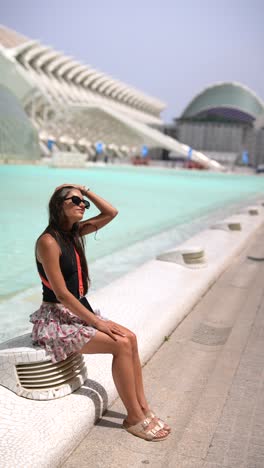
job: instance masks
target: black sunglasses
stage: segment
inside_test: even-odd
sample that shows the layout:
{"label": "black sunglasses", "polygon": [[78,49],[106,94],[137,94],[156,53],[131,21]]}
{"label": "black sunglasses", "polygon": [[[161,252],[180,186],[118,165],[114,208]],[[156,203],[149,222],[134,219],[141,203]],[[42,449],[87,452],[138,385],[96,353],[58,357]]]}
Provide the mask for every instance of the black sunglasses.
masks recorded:
{"label": "black sunglasses", "polygon": [[70,197],[64,198],[64,200],[71,200],[73,204],[77,205],[78,206],[82,203],[84,203],[85,207],[85,209],[88,209],[90,206],[90,202],[88,200],[82,199],[78,196],[72,196]]}

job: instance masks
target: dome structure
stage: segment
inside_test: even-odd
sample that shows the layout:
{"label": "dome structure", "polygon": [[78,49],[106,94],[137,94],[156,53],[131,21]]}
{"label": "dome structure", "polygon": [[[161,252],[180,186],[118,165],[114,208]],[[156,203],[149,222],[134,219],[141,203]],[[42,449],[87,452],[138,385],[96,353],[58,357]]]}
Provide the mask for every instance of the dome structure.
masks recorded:
{"label": "dome structure", "polygon": [[232,121],[251,124],[262,115],[264,115],[264,103],[254,92],[247,87],[237,82],[221,82],[207,87],[193,98],[182,114],[180,119],[191,120],[214,121]]}

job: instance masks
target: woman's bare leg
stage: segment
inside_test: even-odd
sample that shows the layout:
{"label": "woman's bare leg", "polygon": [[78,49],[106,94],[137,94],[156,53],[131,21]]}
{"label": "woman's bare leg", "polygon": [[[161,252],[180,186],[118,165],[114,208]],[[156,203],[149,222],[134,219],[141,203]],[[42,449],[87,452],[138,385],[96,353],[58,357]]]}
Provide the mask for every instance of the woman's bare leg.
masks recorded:
{"label": "woman's bare leg", "polygon": [[136,335],[128,329],[118,324],[119,329],[127,336],[131,343],[132,349],[132,353],[134,372],[136,388],[136,393],[138,402],[145,415],[150,409],[145,395],[143,382],[142,369],[140,360],[139,355]]}
{"label": "woman's bare leg", "polygon": [[[145,416],[150,410],[145,394],[143,382],[142,369],[138,351],[137,338],[135,334],[130,330],[126,328],[119,324],[117,324],[119,329],[124,333],[131,342],[132,350],[133,361],[135,381],[136,385],[136,393],[138,402]],[[164,430],[171,431],[170,427],[166,424],[165,425]],[[159,422],[157,417],[153,419],[156,423]]]}
{"label": "woman's bare leg", "polygon": [[[126,420],[129,425],[133,425],[145,419],[145,415],[138,400],[136,388],[137,383],[137,378],[135,374],[134,367],[133,353],[131,344],[131,340],[127,337],[123,337],[116,335],[117,339],[116,341],[104,333],[97,331],[95,335],[79,352],[83,354],[97,354],[101,353],[106,354],[113,354],[112,371],[115,384],[120,397],[127,411],[127,416]],[[156,437],[164,437],[167,433],[162,429],[157,432]],[[148,427],[150,429],[156,425],[155,421],[151,421]]]}
{"label": "woman's bare leg", "polygon": [[137,398],[136,387],[136,377],[134,373],[134,368],[132,354],[132,349],[129,341],[127,337],[122,337],[118,336],[116,341],[104,333],[97,331],[95,336],[80,350],[81,353],[86,354],[93,354],[102,353],[113,354],[112,371],[115,384],[120,397],[123,402],[128,414],[127,421],[132,425],[144,419],[145,415],[141,408]]}

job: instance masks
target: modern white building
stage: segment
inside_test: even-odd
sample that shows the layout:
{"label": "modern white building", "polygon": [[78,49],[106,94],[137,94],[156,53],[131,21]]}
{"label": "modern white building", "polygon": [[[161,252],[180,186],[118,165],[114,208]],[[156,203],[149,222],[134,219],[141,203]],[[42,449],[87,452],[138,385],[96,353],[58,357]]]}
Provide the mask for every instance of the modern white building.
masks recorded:
{"label": "modern white building", "polygon": [[[166,107],[164,103],[85,64],[80,63],[49,46],[42,45],[39,41],[30,39],[0,25],[0,83],[3,93],[6,88],[16,97],[37,132],[42,154],[49,156],[51,147],[59,151],[84,152],[91,158],[95,153],[99,143],[110,154],[121,156],[125,154],[140,154],[142,146],[164,148],[182,156],[188,156],[189,147],[163,134],[158,128],[163,126],[160,114]],[[191,157],[207,168],[220,169],[220,165],[194,149]]]}
{"label": "modern white building", "polygon": [[218,82],[205,88],[195,96],[186,107],[182,114],[168,130],[169,134],[188,145],[215,159],[226,166],[232,166],[236,164],[249,164],[254,167],[264,163],[264,101],[252,90],[239,82]]}

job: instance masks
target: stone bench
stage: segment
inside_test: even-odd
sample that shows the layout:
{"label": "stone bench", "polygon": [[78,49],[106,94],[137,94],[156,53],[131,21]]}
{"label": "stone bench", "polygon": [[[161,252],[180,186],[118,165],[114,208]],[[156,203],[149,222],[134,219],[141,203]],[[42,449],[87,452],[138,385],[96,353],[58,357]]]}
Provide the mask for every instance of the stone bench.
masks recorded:
{"label": "stone bench", "polygon": [[32,344],[30,333],[15,338],[0,345],[0,384],[22,397],[35,400],[50,400],[66,396],[82,386],[87,377],[87,370],[83,356],[76,353],[70,356],[66,360],[56,363],[52,363],[50,357],[44,349],[38,346]]}

